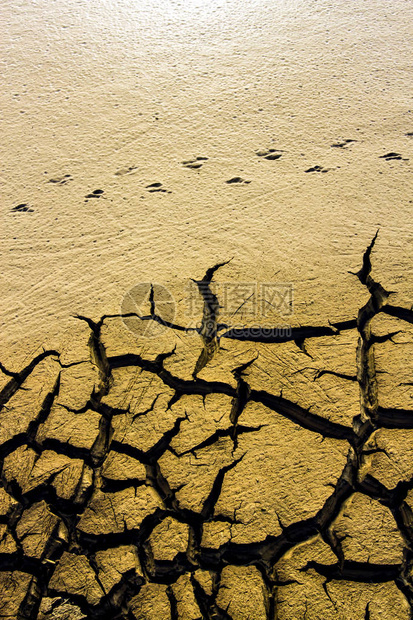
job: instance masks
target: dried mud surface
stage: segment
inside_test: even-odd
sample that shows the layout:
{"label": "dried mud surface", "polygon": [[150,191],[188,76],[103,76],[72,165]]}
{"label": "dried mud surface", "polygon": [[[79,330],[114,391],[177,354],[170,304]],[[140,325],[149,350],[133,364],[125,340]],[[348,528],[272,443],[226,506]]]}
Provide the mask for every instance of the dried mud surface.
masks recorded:
{"label": "dried mud surface", "polygon": [[[179,325],[165,322],[158,314],[153,289],[148,314],[137,319],[162,325],[159,337],[138,347],[118,315],[107,315],[95,320],[80,315],[78,337],[64,353],[46,349],[21,370],[1,366],[0,419],[1,448],[0,529],[0,618],[42,619],[121,618],[148,620],[257,620],[413,618],[413,425],[411,363],[413,311],[391,303],[395,292],[386,290],[374,277],[374,252],[380,241],[376,234],[364,254],[360,270],[353,276],[364,290],[364,301],[357,314],[335,324],[320,319],[319,326],[294,328],[283,340],[219,323],[219,301],[211,286],[222,264],[211,268],[197,284],[203,303],[203,318],[197,334],[189,334]],[[186,338],[198,352],[188,360]]]}
{"label": "dried mud surface", "polygon": [[411,96],[413,4],[407,0],[336,0],[254,0],[246,4],[236,0],[52,0],[2,0],[0,8],[0,107],[2,114],[0,153],[0,260],[2,267],[0,360],[20,369],[44,347],[61,351],[69,338],[77,339],[76,313],[91,317],[118,313],[126,292],[141,282],[163,283],[177,299],[191,277],[201,277],[208,266],[233,257],[231,265],[219,274],[233,282],[295,282],[294,324],[317,325],[319,316],[339,320],[337,298],[341,299],[344,319],[358,309],[357,284],[346,270],[354,269],[372,234],[380,227],[381,241],[376,257],[376,277],[391,290],[399,290],[401,306],[413,297],[412,241],[412,196],[413,128]]}

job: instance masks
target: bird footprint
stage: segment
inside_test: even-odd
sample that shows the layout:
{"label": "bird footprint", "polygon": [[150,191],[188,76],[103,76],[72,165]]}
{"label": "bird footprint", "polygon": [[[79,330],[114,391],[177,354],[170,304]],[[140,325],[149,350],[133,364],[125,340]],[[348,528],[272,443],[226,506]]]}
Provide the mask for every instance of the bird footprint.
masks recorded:
{"label": "bird footprint", "polygon": [[171,191],[166,189],[162,187],[162,183],[158,182],[154,182],[154,183],[147,185],[146,188],[147,188],[149,192],[154,193],[152,192],[172,193]]}
{"label": "bird footprint", "polygon": [[196,157],[195,159],[191,160],[183,161],[182,164],[186,167],[192,169],[199,169],[203,166],[203,162],[208,160],[208,157]]}
{"label": "bird footprint", "polygon": [[130,167],[125,167],[120,169],[114,173],[116,177],[117,176],[122,176],[130,174],[137,170],[137,166],[128,166]]}
{"label": "bird footprint", "polygon": [[101,189],[97,189],[90,193],[85,196],[86,199],[93,198],[100,198],[104,192],[105,191]]}
{"label": "bird footprint", "polygon": [[34,208],[33,210],[27,203],[23,203],[16,206],[11,209],[12,212],[34,212]]}
{"label": "bird footprint", "polygon": [[262,157],[265,159],[270,160],[276,160],[282,157],[282,153],[279,149],[270,149],[266,150],[262,150],[256,151],[257,156]]}
{"label": "bird footprint", "polygon": [[248,184],[252,181],[242,179],[241,177],[234,177],[226,181],[227,184]]}
{"label": "bird footprint", "polygon": [[329,171],[329,169],[324,168],[318,165],[316,165],[304,171],[307,173],[314,172],[318,172],[325,173]]}
{"label": "bird footprint", "polygon": [[73,180],[72,176],[69,174],[62,175],[64,176],[49,179],[49,181],[47,182],[60,185],[63,185],[72,180]]}
{"label": "bird footprint", "polygon": [[331,147],[340,148],[346,148],[348,144],[355,142],[357,141],[353,139],[345,139],[345,140],[341,142],[337,142],[331,145]]}
{"label": "bird footprint", "polygon": [[[403,160],[403,156],[398,153],[394,152],[390,152],[386,154],[379,157],[385,159],[386,161],[399,160]],[[404,161],[409,161],[405,159],[404,159]]]}

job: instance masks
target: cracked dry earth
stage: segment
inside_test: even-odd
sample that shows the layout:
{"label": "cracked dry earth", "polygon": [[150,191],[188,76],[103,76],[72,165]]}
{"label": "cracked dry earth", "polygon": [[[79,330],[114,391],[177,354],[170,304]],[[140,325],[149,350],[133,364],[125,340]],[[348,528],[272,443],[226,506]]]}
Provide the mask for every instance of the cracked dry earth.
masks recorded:
{"label": "cracked dry earth", "polygon": [[210,286],[218,264],[197,283],[204,305],[202,324],[195,335],[198,351],[188,362],[184,340],[190,337],[179,324],[166,323],[157,313],[152,291],[149,314],[135,319],[161,325],[162,335],[136,350],[120,316],[106,316],[97,321],[79,316],[79,336],[68,352],[44,351],[18,372],[1,365],[1,461],[0,618],[35,619],[126,618],[140,620],[406,619],[413,617],[413,410],[409,409],[413,384],[408,363],[413,349],[413,311],[391,304],[391,294],[375,281],[371,261],[377,235],[366,250],[358,277],[366,296],[358,315],[340,323],[294,328],[287,337],[245,329],[233,329],[218,322],[219,302]]}

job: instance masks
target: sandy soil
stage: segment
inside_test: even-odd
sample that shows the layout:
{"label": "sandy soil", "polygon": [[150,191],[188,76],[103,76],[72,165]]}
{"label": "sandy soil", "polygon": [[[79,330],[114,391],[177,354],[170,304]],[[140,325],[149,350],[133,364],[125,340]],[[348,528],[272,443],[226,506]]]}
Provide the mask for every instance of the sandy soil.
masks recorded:
{"label": "sandy soil", "polygon": [[[411,3],[406,0],[302,1],[171,0],[167,1],[3,0],[1,8],[1,246],[0,439],[1,477],[0,500],[1,614],[7,618],[131,618],[150,620],[275,620],[412,618],[413,601],[412,348],[413,344],[412,193]],[[283,336],[256,331],[256,325],[288,327]],[[139,310],[148,320],[101,317]]]}

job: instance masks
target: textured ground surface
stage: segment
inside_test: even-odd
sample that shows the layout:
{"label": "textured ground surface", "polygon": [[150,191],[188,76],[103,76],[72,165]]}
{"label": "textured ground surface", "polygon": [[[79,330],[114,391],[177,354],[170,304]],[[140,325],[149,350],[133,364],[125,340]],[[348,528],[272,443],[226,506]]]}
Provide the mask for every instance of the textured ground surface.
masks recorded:
{"label": "textured ground surface", "polygon": [[[409,0],[61,0],[1,0],[0,5],[0,260],[1,264],[0,327],[0,617],[69,620],[95,618],[156,620],[237,619],[333,620],[402,619],[412,616],[413,525],[412,314],[413,288],[411,38],[413,3]],[[293,303],[286,317],[258,297],[264,286],[292,285]],[[141,290],[146,287],[145,320],[117,315],[134,310]],[[281,324],[291,325],[290,335],[267,329]],[[362,257],[378,228],[375,246]]]}
{"label": "textured ground surface", "polygon": [[[1,467],[0,618],[36,619],[125,618],[147,620],[186,620],[407,619],[413,617],[413,507],[412,310],[392,304],[392,295],[373,276],[375,237],[365,252],[360,270],[353,277],[359,282],[364,300],[357,314],[335,324],[322,320],[318,326],[293,328],[288,337],[279,338],[247,328],[235,331],[218,321],[219,310],[212,279],[219,276],[219,266],[209,269],[198,285],[203,301],[203,318],[197,334],[187,334],[176,324],[162,325],[159,337],[139,347],[118,316],[106,316],[97,321],[79,316],[78,338],[63,352],[45,351],[20,370],[1,367]],[[161,323],[154,292],[141,322]]]}

